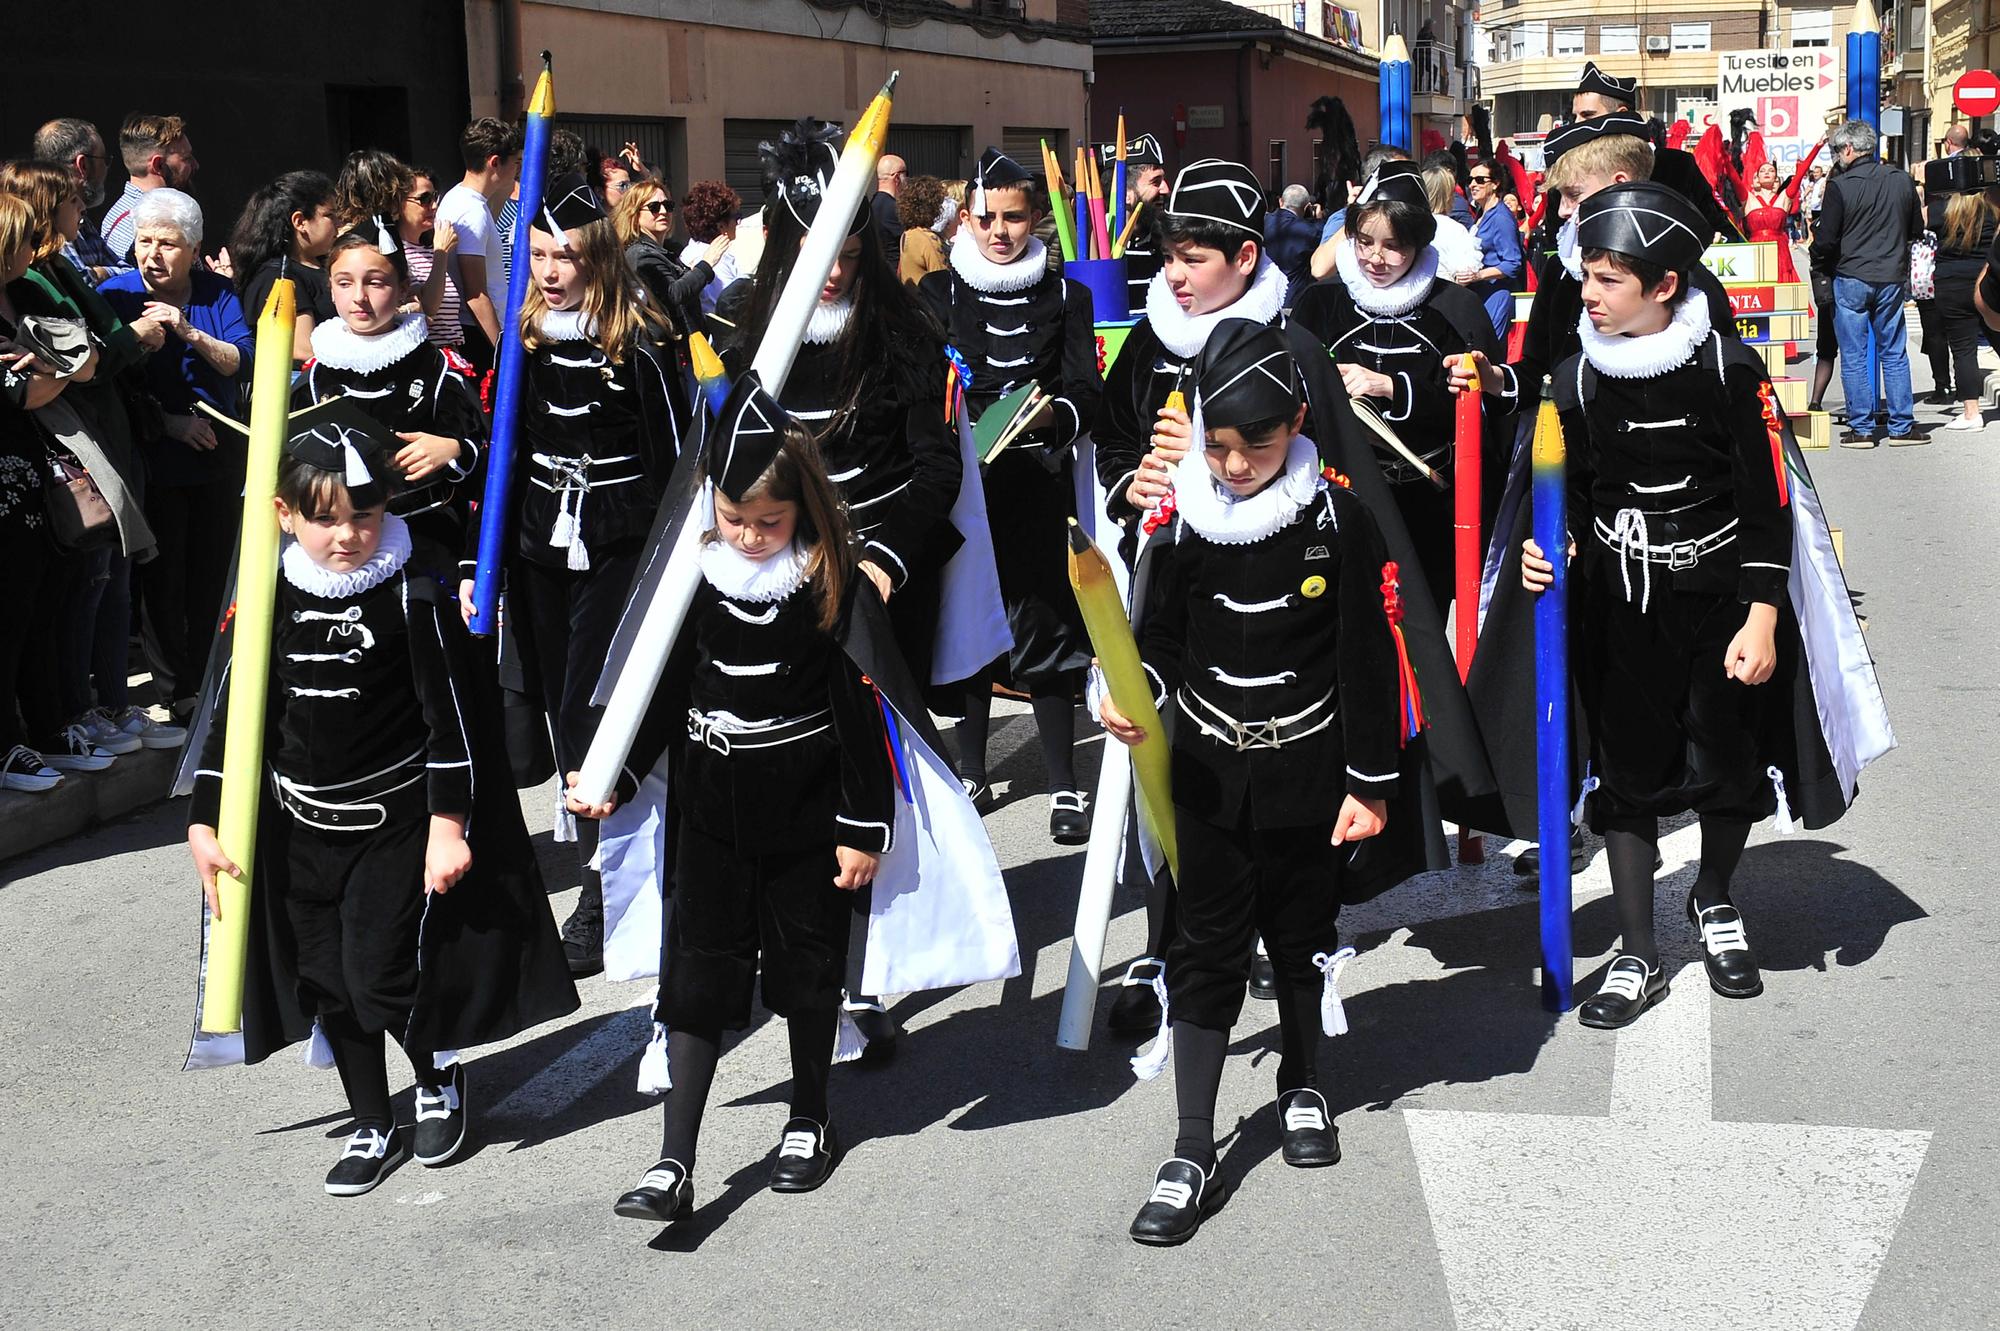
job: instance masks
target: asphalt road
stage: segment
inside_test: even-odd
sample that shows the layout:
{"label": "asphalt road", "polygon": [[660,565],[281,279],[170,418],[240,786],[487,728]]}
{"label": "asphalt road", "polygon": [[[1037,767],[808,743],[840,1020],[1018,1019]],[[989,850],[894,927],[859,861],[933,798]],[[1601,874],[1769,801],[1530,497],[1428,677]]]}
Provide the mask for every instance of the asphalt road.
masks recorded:
{"label": "asphalt road", "polygon": [[[1990,515],[2000,490],[2000,428],[1915,448],[1811,455],[1845,549],[1902,747],[1867,774],[1860,804],[1835,828],[1786,838],[1758,829],[1737,893],[1767,970],[1767,993],[1748,1003],[1711,999],[1696,970],[1630,1034],[1593,1033],[1538,1007],[1534,903],[1504,862],[1425,877],[1347,917],[1360,956],[1343,981],[1353,1032],[1325,1050],[1346,1159],[1329,1171],[1289,1171],[1274,1153],[1275,1010],[1252,1001],[1237,1029],[1218,1116],[1234,1198],[1186,1248],[1142,1250],[1124,1232],[1174,1134],[1172,1079],[1135,1084],[1125,1044],[1101,1032],[1085,1054],[1053,1045],[1081,854],[1049,845],[1031,719],[1015,708],[995,728],[1002,805],[988,823],[1011,885],[1026,971],[1016,982],[899,1003],[910,1037],[893,1064],[836,1069],[832,1101],[850,1153],[826,1188],[800,1197],[762,1189],[784,1115],[785,1039],[761,1023],[724,1054],[696,1172],[697,1214],[666,1232],[612,1216],[610,1203],[655,1158],[659,1111],[633,1088],[648,986],[587,981],[577,1017],[470,1056],[473,1149],[443,1171],[406,1166],[369,1197],[335,1201],[319,1190],[344,1128],[338,1081],[284,1056],[254,1070],[177,1071],[191,1023],[198,899],[181,841],[182,807],[169,804],[0,867],[0,1073],[6,1129],[0,1159],[0,1321],[9,1326],[810,1326],[815,1328],[1340,1326],[1346,1328],[1735,1326],[1938,1328],[2000,1323],[2000,1114],[1990,813],[1999,680],[1991,590],[2000,580]],[[1578,883],[1579,993],[1591,993],[1615,941],[1601,854]],[[1670,967],[1697,955],[1680,907],[1697,840],[1689,827],[1666,838],[1660,919]],[[1121,901],[1107,955],[1122,965],[1143,941],[1136,901]],[[568,857],[540,837],[555,884]],[[548,826],[547,798],[529,797],[532,825]]]}

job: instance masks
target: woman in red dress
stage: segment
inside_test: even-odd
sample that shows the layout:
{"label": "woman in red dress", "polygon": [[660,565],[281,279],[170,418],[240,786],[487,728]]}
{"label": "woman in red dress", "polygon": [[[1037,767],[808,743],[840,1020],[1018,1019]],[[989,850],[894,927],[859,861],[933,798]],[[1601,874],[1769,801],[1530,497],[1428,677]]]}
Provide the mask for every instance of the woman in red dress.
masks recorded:
{"label": "woman in red dress", "polygon": [[1801,184],[1823,144],[1823,140],[1800,160],[1789,183],[1780,190],[1777,165],[1767,160],[1754,169],[1745,216],[1749,240],[1753,242],[1771,241],[1778,244],[1778,278],[1787,283],[1799,281],[1786,228],[1789,218],[1799,208]]}

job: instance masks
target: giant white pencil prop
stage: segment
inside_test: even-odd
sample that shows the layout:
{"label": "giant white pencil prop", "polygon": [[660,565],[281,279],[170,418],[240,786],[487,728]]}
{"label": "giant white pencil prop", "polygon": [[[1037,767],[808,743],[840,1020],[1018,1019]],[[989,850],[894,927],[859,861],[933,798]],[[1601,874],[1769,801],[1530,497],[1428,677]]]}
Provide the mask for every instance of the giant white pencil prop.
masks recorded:
{"label": "giant white pencil prop", "polygon": [[[885,140],[898,73],[893,73],[849,134],[836,169],[751,365],[772,397],[780,398],[809,320],[854,219],[875,186],[874,169]],[[608,694],[595,735],[581,767],[575,795],[586,804],[606,803],[616,784],[700,580],[698,559],[704,523],[692,518],[682,525],[655,593],[644,610],[625,661]]]}

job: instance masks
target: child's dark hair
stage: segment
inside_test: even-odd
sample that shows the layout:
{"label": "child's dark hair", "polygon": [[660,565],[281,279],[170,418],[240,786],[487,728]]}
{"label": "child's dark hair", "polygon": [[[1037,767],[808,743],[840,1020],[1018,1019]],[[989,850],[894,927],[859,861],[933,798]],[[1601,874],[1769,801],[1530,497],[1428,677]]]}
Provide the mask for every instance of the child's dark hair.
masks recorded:
{"label": "child's dark hair", "polygon": [[337,493],[346,491],[353,509],[381,509],[386,504],[387,490],[380,482],[358,487],[347,486],[343,472],[323,468],[287,452],[281,460],[275,494],[291,511],[308,519],[316,519],[330,513]]}
{"label": "child's dark hair", "polygon": [[1167,213],[1164,208],[1149,208],[1157,252],[1164,254],[1171,246],[1186,245],[1218,250],[1232,263],[1245,242],[1255,244],[1261,261],[1263,254],[1263,238],[1230,224],[1204,217]]}
{"label": "child's dark hair", "polygon": [[1368,203],[1351,205],[1345,213],[1344,226],[1350,236],[1358,235],[1361,224],[1367,220],[1378,217],[1386,221],[1398,245],[1415,252],[1429,245],[1436,235],[1436,217],[1427,209],[1401,199],[1376,199]]}
{"label": "child's dark hair", "polygon": [[1670,274],[1678,278],[1677,288],[1668,302],[1668,309],[1677,308],[1688,295],[1691,288],[1688,272],[1671,269],[1659,264],[1616,251],[1599,248],[1589,248],[1581,251],[1580,258],[1586,263],[1603,260],[1618,270],[1629,274],[1639,281],[1642,290],[1649,293],[1657,290]]}
{"label": "child's dark hair", "polygon": [[229,245],[239,296],[246,292],[261,267],[269,260],[291,256],[293,233],[290,218],[295,212],[310,217],[334,197],[334,182],[321,172],[304,170],[286,173],[253,193],[236,223]]}
{"label": "child's dark hair", "polygon": [[[343,253],[357,249],[366,249],[380,255],[388,261],[401,285],[407,288],[410,282],[407,259],[400,245],[389,251],[382,251],[374,219],[367,219],[354,229],[346,232],[336,239],[326,259],[325,270],[330,275]],[[393,230],[396,223],[384,218],[385,224]]]}
{"label": "child's dark hair", "polygon": [[799,510],[795,541],[807,551],[806,576],[812,580],[819,600],[819,627],[830,634],[838,625],[844,600],[857,572],[853,535],[844,506],[832,482],[828,479],[819,447],[810,433],[796,421],[787,423],[783,445],[766,471],[744,494],[741,503],[769,500],[797,503]]}

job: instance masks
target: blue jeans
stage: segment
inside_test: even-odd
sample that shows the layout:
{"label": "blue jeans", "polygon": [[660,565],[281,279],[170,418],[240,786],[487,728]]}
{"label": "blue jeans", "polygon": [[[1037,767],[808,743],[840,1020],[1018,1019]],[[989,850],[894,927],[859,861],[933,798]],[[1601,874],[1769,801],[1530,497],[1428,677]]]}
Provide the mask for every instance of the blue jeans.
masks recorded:
{"label": "blue jeans", "polygon": [[[1839,360],[1849,429],[1871,434],[1876,406],[1875,384],[1871,369],[1878,359],[1889,412],[1889,434],[1893,437],[1908,436],[1915,428],[1903,306],[1907,290],[1902,282],[1880,284],[1838,276],[1834,277],[1835,325],[1840,355]],[[1877,350],[1874,358],[1868,353],[1871,334]]]}

